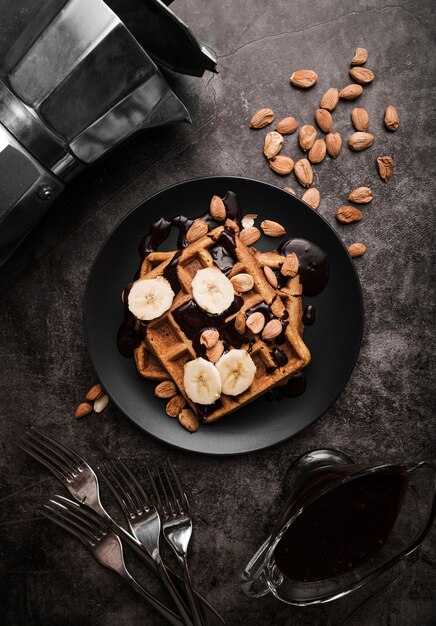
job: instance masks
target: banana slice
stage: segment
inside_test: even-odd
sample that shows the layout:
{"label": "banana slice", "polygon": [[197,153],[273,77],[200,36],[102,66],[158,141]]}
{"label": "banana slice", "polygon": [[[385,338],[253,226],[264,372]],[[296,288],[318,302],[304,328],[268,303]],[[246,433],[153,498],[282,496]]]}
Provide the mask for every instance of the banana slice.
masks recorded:
{"label": "banana slice", "polygon": [[222,393],[228,395],[235,396],[240,394],[248,389],[252,383],[255,377],[256,367],[250,355],[244,350],[233,349],[223,355],[218,361],[215,366],[221,375],[222,385]]}
{"label": "banana slice", "polygon": [[197,304],[205,311],[212,314],[220,314],[229,308],[233,301],[235,296],[233,286],[230,280],[217,268],[212,267],[199,270],[192,281],[192,285],[193,297]]}
{"label": "banana slice", "polygon": [[154,279],[144,279],[134,282],[128,296],[128,308],[138,319],[150,321],[157,318],[170,309],[175,295],[168,281],[162,277],[158,277]]}
{"label": "banana slice", "polygon": [[210,362],[201,357],[194,360],[187,362],[184,367],[184,385],[186,393],[193,402],[205,405],[213,404],[221,395],[221,378],[219,373],[215,366]]}

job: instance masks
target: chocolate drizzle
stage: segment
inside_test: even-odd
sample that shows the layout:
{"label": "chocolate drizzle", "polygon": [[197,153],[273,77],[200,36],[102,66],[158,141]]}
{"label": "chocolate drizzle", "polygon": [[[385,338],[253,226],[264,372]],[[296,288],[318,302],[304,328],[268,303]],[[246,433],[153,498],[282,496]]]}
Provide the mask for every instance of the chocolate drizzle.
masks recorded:
{"label": "chocolate drizzle", "polygon": [[289,398],[296,397],[304,393],[306,386],[306,379],[303,372],[298,372],[291,377],[286,384],[276,387],[265,394],[266,399],[270,401],[275,400],[279,401],[285,398]]}
{"label": "chocolate drizzle", "polygon": [[226,275],[229,273],[236,262],[236,244],[234,231],[227,228],[223,230],[223,231],[217,241],[216,245],[209,249],[216,266]]}
{"label": "chocolate drizzle", "polygon": [[329,277],[329,262],[326,253],[317,245],[305,239],[294,238],[296,239],[290,239],[282,243],[278,250],[281,255],[288,256],[293,252],[297,255],[299,262],[299,274],[303,288],[303,294],[309,296],[317,295],[326,285]]}
{"label": "chocolate drizzle", "polygon": [[305,326],[312,325],[316,320],[316,310],[314,306],[312,305],[307,305],[304,309],[302,319],[302,321]]}
{"label": "chocolate drizzle", "polygon": [[132,357],[136,348],[141,344],[141,335],[136,329],[136,318],[130,311],[128,307],[128,296],[133,283],[131,283],[126,288],[123,295],[124,301],[124,314],[123,321],[117,333],[117,348],[121,355],[128,358]]}

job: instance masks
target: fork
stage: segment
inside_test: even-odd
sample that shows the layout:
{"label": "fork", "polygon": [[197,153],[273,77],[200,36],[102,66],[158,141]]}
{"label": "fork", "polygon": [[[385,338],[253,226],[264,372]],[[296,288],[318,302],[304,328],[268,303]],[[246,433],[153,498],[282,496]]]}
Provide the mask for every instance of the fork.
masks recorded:
{"label": "fork", "polygon": [[182,622],[175,613],[168,608],[137,582],[128,571],[124,561],[122,544],[118,535],[108,529],[107,524],[97,515],[91,512],[81,505],[61,496],[56,495],[46,504],[41,512],[44,516],[63,528],[82,542],[91,552],[99,563],[120,575],[131,587],[166,619],[172,626],[183,626]]}
{"label": "fork", "polygon": [[[159,488],[148,466],[146,467],[155,499],[155,503],[162,520],[162,531],[165,538],[173,550],[183,570],[183,576],[195,626],[200,626],[204,624],[195,597],[188,565],[187,552],[193,529],[192,518],[187,496],[182,487],[175,471],[169,459],[167,459],[169,474],[164,463],[159,467],[155,465],[159,486]],[[162,475],[163,474],[170,489],[166,489]]]}
{"label": "fork", "polygon": [[[150,502],[142,488],[130,470],[122,461],[118,459],[104,464],[98,468],[103,478],[117,501],[120,505],[127,519],[132,534],[142,545],[155,563],[161,575],[161,579],[172,596],[177,593],[168,576],[166,567],[160,555],[159,542],[161,527],[161,521],[155,506]],[[174,600],[182,618],[186,623],[192,625],[192,621],[178,593]]]}
{"label": "fork", "polygon": [[[35,427],[31,427],[30,431],[26,432],[16,444],[55,475],[67,489],[74,499],[93,510],[104,519],[112,530],[128,543],[143,560],[149,568],[158,573],[155,563],[138,540],[112,519],[101,504],[99,494],[99,486],[97,476],[90,466],[76,453],[43,431]],[[207,614],[210,624],[223,624],[224,620],[217,612],[199,593],[195,592]],[[184,588],[182,582],[176,573],[167,566],[167,571],[171,579],[178,589],[182,592]]]}

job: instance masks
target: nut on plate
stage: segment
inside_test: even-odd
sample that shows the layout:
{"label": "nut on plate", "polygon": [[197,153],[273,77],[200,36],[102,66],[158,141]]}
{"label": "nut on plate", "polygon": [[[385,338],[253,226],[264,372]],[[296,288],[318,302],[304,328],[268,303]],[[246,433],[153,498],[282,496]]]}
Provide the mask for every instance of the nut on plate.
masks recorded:
{"label": "nut on plate", "polygon": [[180,424],[188,431],[192,433],[197,431],[199,427],[199,421],[197,417],[191,409],[185,408],[179,413],[178,417]]}
{"label": "nut on plate", "polygon": [[267,341],[273,340],[281,334],[282,330],[282,325],[279,319],[271,319],[265,326],[262,332],[262,338]]}
{"label": "nut on plate", "polygon": [[186,235],[186,239],[188,243],[192,243],[204,236],[208,233],[208,224],[203,220],[199,219],[195,220],[188,230]]}
{"label": "nut on plate", "polygon": [[258,228],[253,226],[248,228],[244,228],[239,235],[240,240],[244,245],[249,246],[255,243],[259,239],[261,234]]}
{"label": "nut on plate", "polygon": [[263,220],[260,225],[262,230],[265,235],[272,237],[278,237],[283,236],[286,232],[284,227],[280,224],[274,221],[270,220]]}
{"label": "nut on plate", "polygon": [[214,346],[206,350],[206,354],[210,362],[214,364],[217,362],[222,355],[224,351],[224,345],[222,341],[218,341]]}
{"label": "nut on plate", "polygon": [[186,399],[180,394],[178,394],[169,400],[166,406],[166,413],[171,417],[177,418],[182,410],[186,405]]}
{"label": "nut on plate", "polygon": [[177,394],[177,389],[173,381],[167,380],[158,384],[155,389],[155,396],[159,398],[165,399],[169,399],[173,397]]}
{"label": "nut on plate", "polygon": [[299,261],[297,255],[293,252],[286,257],[281,267],[280,271],[283,276],[291,277],[295,277],[298,273],[299,265]]}
{"label": "nut on plate", "polygon": [[210,207],[210,213],[213,218],[218,221],[224,221],[226,218],[226,209],[223,200],[219,196],[215,195],[211,198]]}
{"label": "nut on plate", "polygon": [[219,340],[219,332],[215,329],[208,329],[203,331],[200,337],[200,344],[205,346],[208,349],[213,348]]}
{"label": "nut on plate", "polygon": [[263,270],[265,276],[267,280],[274,289],[277,289],[278,283],[277,277],[276,276],[274,272],[270,267],[266,266],[264,266]]}
{"label": "nut on plate", "polygon": [[260,312],[255,312],[248,317],[246,321],[246,325],[253,334],[259,334],[264,327],[265,323],[265,319],[264,315]]}
{"label": "nut on plate", "polygon": [[253,288],[254,284],[254,280],[252,276],[246,273],[242,273],[234,276],[230,279],[236,292],[239,293],[245,293],[249,291]]}

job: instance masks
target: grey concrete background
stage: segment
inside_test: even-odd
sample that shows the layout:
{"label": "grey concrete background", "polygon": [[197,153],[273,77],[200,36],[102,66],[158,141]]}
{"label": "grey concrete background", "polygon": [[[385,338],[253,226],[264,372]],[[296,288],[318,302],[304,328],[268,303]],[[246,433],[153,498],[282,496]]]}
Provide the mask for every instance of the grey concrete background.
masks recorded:
{"label": "grey concrete background", "polygon": [[[255,602],[244,596],[239,587],[240,570],[265,537],[283,500],[283,477],[290,462],[301,453],[317,447],[336,447],[364,462],[435,458],[433,333],[434,155],[434,2],[403,0],[394,5],[384,0],[340,1],[277,0],[270,3],[251,0],[194,3],[190,0],[177,0],[172,7],[219,55],[219,74],[199,79],[169,75],[169,80],[192,114],[193,126],[180,126],[146,132],[75,180],[6,266],[1,269],[0,339],[1,447],[1,622],[10,625],[130,626],[160,624],[155,614],[113,575],[102,569],[78,543],[42,518],[37,510],[52,493],[64,493],[57,481],[13,445],[28,424],[43,426],[96,465],[108,455],[122,454],[135,468],[169,454],[188,486],[196,516],[191,558],[196,584],[232,624],[274,625],[429,626],[436,623],[436,534],[434,529],[420,550],[366,588],[348,598],[320,607],[302,609],[285,606],[269,596]],[[328,87],[348,85],[348,65],[356,46],[364,45],[369,51],[368,67],[376,71],[376,80],[356,103],[341,103],[334,115],[335,128],[346,138],[352,131],[349,115],[354,105],[367,108],[377,141],[372,149],[354,155],[345,147],[336,162],[329,159],[315,169],[315,183],[322,195],[320,210],[347,243],[363,240],[369,251],[356,262],[364,290],[367,323],[361,355],[349,384],[329,412],[302,434],[270,450],[238,458],[207,458],[172,450],[145,435],[111,405],[104,413],[76,421],[71,414],[95,379],[86,351],[82,331],[82,300],[86,277],[100,244],[126,212],[153,192],[190,177],[218,174],[242,174],[303,191],[292,176],[282,180],[269,171],[261,155],[263,136],[246,128],[251,114],[262,106],[271,106],[279,118],[294,113],[301,122],[311,122],[320,97]],[[35,13],[41,1],[0,2],[0,56]],[[334,214],[352,187],[371,185],[375,196],[361,223],[346,227],[335,224]],[[304,67],[318,71],[319,83],[309,93],[292,89],[287,81],[292,71]],[[390,153],[396,160],[395,174],[387,185],[377,177],[375,157]],[[383,129],[383,111],[390,101],[397,107],[402,121],[398,133],[390,134]],[[299,158],[296,136],[286,138],[286,153]],[[138,564],[128,555],[134,572]],[[142,580],[151,580],[139,570]]]}

